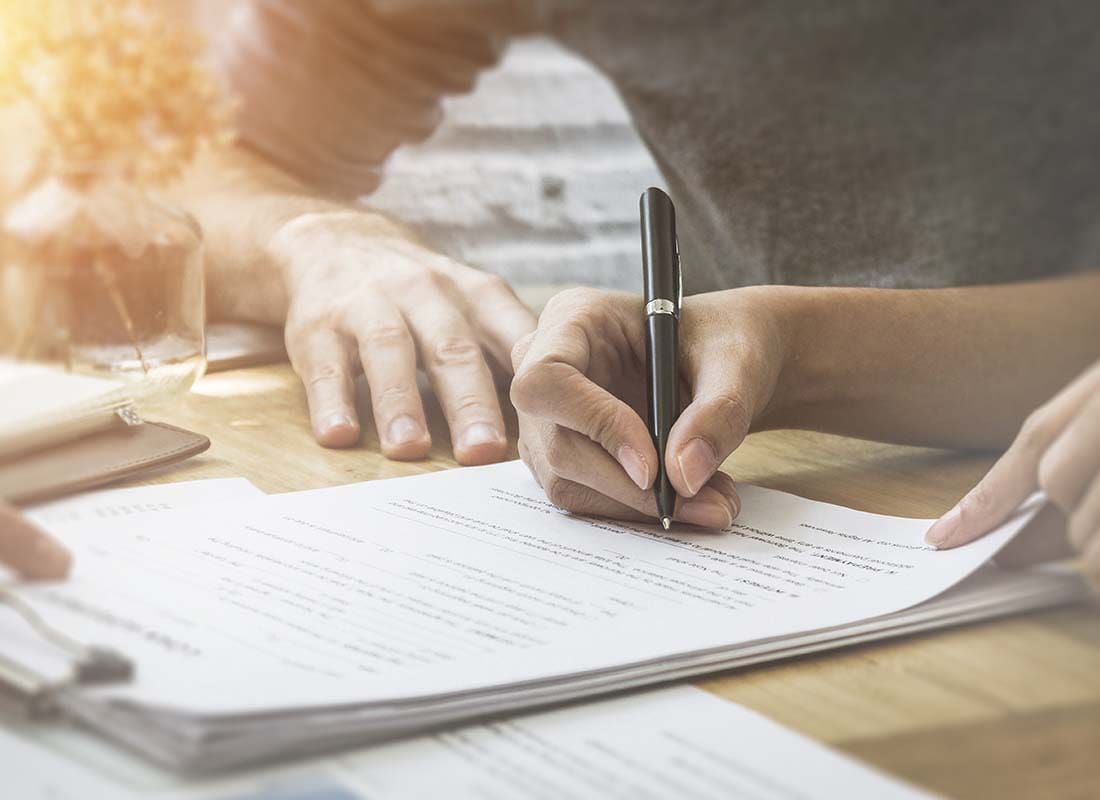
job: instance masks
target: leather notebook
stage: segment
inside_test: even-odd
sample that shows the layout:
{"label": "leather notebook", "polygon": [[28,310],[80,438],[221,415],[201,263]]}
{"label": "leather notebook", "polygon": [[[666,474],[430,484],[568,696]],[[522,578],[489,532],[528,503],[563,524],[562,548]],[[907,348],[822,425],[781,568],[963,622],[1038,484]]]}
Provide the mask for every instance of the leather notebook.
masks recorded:
{"label": "leather notebook", "polygon": [[17,505],[30,504],[89,489],[129,477],[146,470],[180,461],[205,451],[211,444],[207,437],[163,423],[151,422],[128,426],[120,421],[116,425],[68,442],[0,461],[0,498]]}

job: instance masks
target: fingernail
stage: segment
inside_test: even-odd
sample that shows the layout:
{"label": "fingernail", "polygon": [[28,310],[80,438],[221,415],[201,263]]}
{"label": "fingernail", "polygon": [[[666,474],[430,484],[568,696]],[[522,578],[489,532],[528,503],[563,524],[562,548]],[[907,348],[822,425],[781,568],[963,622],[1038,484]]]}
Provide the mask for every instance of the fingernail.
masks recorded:
{"label": "fingernail", "polygon": [[355,422],[348,414],[336,413],[324,418],[320,423],[320,431],[324,433],[341,428],[351,428],[355,426]]}
{"label": "fingernail", "polygon": [[35,542],[32,562],[36,575],[46,578],[61,578],[67,574],[71,565],[72,557],[68,550],[51,538],[46,536],[39,536]]}
{"label": "fingernail", "polygon": [[464,432],[460,440],[460,446],[463,448],[472,448],[488,444],[496,444],[502,442],[504,437],[497,429],[486,423],[476,423],[467,428]]}
{"label": "fingernail", "polygon": [[678,520],[702,527],[717,529],[725,529],[733,523],[730,508],[724,504],[720,504],[707,501],[690,501],[682,504],[677,513]]}
{"label": "fingernail", "polygon": [[717,468],[717,456],[710,444],[699,437],[690,441],[680,452],[677,459],[683,478],[691,497],[695,495],[709,479]]}
{"label": "fingernail", "polygon": [[423,426],[410,416],[403,415],[395,418],[390,424],[388,431],[388,439],[390,444],[399,445],[415,442],[423,438],[424,434]]}
{"label": "fingernail", "polygon": [[649,487],[649,467],[639,452],[627,445],[623,445],[618,450],[616,458],[631,479],[639,488],[644,490]]}
{"label": "fingernail", "polygon": [[938,548],[947,544],[954,536],[959,526],[961,515],[960,507],[956,506],[933,524],[926,534],[926,542]]}

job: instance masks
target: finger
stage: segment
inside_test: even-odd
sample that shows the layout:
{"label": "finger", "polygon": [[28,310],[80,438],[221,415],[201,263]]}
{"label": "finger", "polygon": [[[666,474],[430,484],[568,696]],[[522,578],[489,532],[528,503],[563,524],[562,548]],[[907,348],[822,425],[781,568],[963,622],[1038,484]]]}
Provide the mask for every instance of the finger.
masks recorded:
{"label": "finger", "polygon": [[673,519],[701,527],[722,530],[729,528],[740,512],[741,502],[732,479],[723,472],[716,472],[709,480],[707,485],[690,499],[678,498]]}
{"label": "finger", "polygon": [[1068,514],[1072,513],[1096,475],[1100,475],[1100,392],[1084,404],[1041,458],[1038,469],[1038,484],[1047,496]]}
{"label": "finger", "polygon": [[1079,552],[1084,550],[1088,541],[1100,531],[1100,472],[1094,478],[1075,509],[1069,518],[1068,529],[1069,540]]}
{"label": "finger", "polygon": [[531,347],[537,332],[533,331],[518,339],[512,349],[511,354],[511,364],[513,373],[518,372],[519,369]]}
{"label": "finger", "polygon": [[[730,376],[729,358],[705,357],[700,359],[692,389],[692,400],[684,410],[671,430],[666,451],[666,465],[671,483],[681,496],[692,497],[705,485],[723,462],[742,442],[749,431],[752,421],[749,398],[753,395],[752,379],[743,368],[741,374]],[[688,363],[689,372],[694,368]]]}
{"label": "finger", "polygon": [[495,364],[511,373],[513,369],[511,355],[514,345],[521,339],[534,331],[538,320],[528,307],[522,303],[506,280],[499,276],[461,267],[457,272],[460,277],[460,285],[467,297],[472,319],[481,341]]}
{"label": "finger", "polygon": [[535,468],[533,459],[524,441],[521,439],[517,444],[517,449],[520,459],[528,469],[532,476],[541,488],[541,479],[538,472]]}
{"label": "finger", "polygon": [[[557,476],[541,479],[548,499],[560,508],[574,514],[650,524],[656,524],[654,517],[603,495],[588,487]],[[730,518],[719,493],[708,485],[699,493],[700,501],[707,510],[697,516],[692,511],[686,518],[678,507],[675,517],[676,521],[707,529],[722,530],[730,526]]]}
{"label": "finger", "polygon": [[287,349],[293,367],[305,387],[313,432],[317,441],[324,446],[336,448],[353,446],[359,439],[360,428],[354,405],[354,384],[350,364],[350,347],[347,338],[330,327],[317,327],[301,331],[288,324],[286,340]]}
{"label": "finger", "polygon": [[[1038,473],[1039,463],[1046,451],[1091,396],[1091,389],[1087,381],[1080,379],[1050,402],[1031,415],[1010,447],[981,481],[928,530],[925,541],[938,548],[950,548],[970,542],[991,531],[1010,517],[1024,500],[1039,487]],[[1082,377],[1092,379],[1091,372]]]}
{"label": "finger", "polygon": [[424,458],[430,449],[431,440],[417,383],[417,357],[412,335],[401,316],[391,307],[353,321],[359,352],[370,394],[373,416],[383,452],[390,459],[409,460]]}
{"label": "finger", "polygon": [[551,503],[566,511],[640,521],[647,518],[644,513],[603,495],[592,489],[555,474],[544,452],[546,443],[550,441],[557,425],[520,414],[520,440],[518,449],[525,463]]}
{"label": "finger", "polygon": [[1051,504],[1045,504],[1032,520],[996,554],[995,561],[1001,566],[1011,568],[1019,568],[1054,560],[1063,559],[1075,554],[1066,536],[1066,518],[1058,507]]}
{"label": "finger", "polygon": [[[623,472],[618,463],[600,447],[583,435],[559,426],[552,426],[540,454],[554,475],[588,487],[651,518],[658,516],[654,492],[641,489]],[[674,515],[677,519],[705,527],[722,528],[728,527],[738,512],[740,502],[731,479],[726,476],[719,480],[716,475],[710,491],[678,506]]]}
{"label": "finger", "polygon": [[[643,491],[624,475],[618,464],[600,447],[583,435],[550,423],[532,424],[530,418],[523,418],[521,428],[523,437],[520,449],[526,462],[542,488],[557,486],[551,501],[573,512],[653,522],[658,515],[653,491]],[[711,480],[710,484],[689,501],[678,503],[673,515],[675,520],[702,527],[716,529],[727,529],[739,512],[740,502],[732,478],[719,472]],[[590,488],[594,493],[584,492],[578,487]],[[614,502],[610,505],[604,502],[604,498]]]}
{"label": "finger", "polygon": [[422,361],[448,422],[456,461],[464,465],[486,464],[504,459],[507,449],[505,427],[493,378],[475,333],[466,320],[449,300],[423,302],[407,310],[407,318],[418,343]]}
{"label": "finger", "polygon": [[630,406],[589,379],[583,372],[588,359],[584,332],[574,325],[560,325],[541,330],[529,341],[520,342],[527,349],[512,384],[511,399],[518,411],[580,433],[603,448],[618,464],[639,489],[649,489],[656,474],[657,454],[645,423]]}
{"label": "finger", "polygon": [[559,476],[551,475],[542,479],[541,483],[549,501],[559,508],[574,514],[601,517],[634,522],[653,522],[653,517],[601,494],[593,489]]}
{"label": "finger", "polygon": [[67,575],[71,565],[71,556],[66,549],[8,506],[0,504],[0,562],[10,567],[22,576],[32,579],[60,579]]}

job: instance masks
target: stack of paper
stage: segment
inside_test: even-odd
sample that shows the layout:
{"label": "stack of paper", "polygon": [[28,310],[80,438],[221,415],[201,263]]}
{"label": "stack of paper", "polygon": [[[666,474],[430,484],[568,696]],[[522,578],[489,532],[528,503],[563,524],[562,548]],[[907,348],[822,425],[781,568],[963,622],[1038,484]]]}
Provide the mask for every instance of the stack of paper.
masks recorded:
{"label": "stack of paper", "polygon": [[131,405],[132,401],[125,386],[119,382],[71,374],[39,366],[0,360],[0,394],[4,399],[4,412],[0,420],[0,459],[68,441],[118,422],[117,412]]}
{"label": "stack of paper", "polygon": [[[76,555],[76,573],[69,583],[19,590],[55,626],[134,656],[138,678],[128,685],[70,692],[63,702],[71,713],[166,766],[203,770],[400,736],[440,726],[843,645],[1069,601],[1084,590],[1072,573],[1052,569],[1008,574],[984,563],[1028,518],[1024,514],[972,546],[938,553],[922,543],[929,522],[867,514],[754,487],[742,487],[742,514],[728,532],[677,531],[570,516],[551,506],[521,464],[514,463],[163,513],[156,518],[55,528]],[[47,671],[49,654],[14,621],[4,619],[0,631],[13,657]]]}

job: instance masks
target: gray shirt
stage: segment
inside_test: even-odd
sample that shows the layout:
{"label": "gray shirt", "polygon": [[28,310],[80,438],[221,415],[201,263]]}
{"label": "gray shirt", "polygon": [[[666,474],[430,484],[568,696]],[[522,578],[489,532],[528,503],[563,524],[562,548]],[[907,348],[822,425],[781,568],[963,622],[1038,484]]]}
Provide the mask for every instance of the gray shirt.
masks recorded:
{"label": "gray shirt", "polygon": [[253,0],[217,38],[217,51],[244,104],[243,135],[252,145],[305,178],[333,190],[359,195],[373,187],[386,157],[398,144],[427,135],[438,121],[440,97],[470,88],[479,71],[494,62],[508,36],[546,32],[596,65],[616,84],[663,173],[678,208],[688,292],[766,283],[913,287],[1000,282],[1052,275],[1100,266],[1100,107],[1093,98],[1100,83],[1100,6],[1075,0],[942,2],[926,0],[767,0],[546,0],[528,5],[491,0]]}

